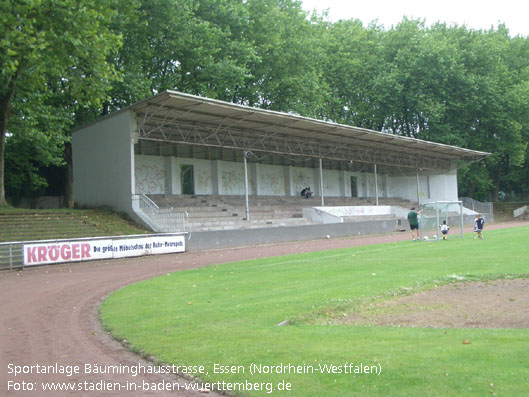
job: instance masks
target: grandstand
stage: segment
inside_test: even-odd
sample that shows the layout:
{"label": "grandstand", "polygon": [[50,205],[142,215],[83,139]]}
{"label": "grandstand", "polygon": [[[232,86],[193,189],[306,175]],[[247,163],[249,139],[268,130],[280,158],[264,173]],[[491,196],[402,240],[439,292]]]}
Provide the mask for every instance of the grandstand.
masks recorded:
{"label": "grandstand", "polygon": [[[119,212],[124,212],[156,232],[245,230],[278,227],[316,227],[323,222],[307,214],[331,207],[366,207],[399,206],[405,208],[425,202],[457,199],[457,167],[485,158],[487,153],[287,114],[253,108],[172,91],[167,91],[72,131],[74,187],[76,204],[83,207],[107,206]],[[338,223],[392,220],[398,226],[398,215],[377,211],[363,211],[369,216],[350,211],[356,215],[336,217]],[[310,186],[314,196],[310,199],[301,198],[300,191]]]}

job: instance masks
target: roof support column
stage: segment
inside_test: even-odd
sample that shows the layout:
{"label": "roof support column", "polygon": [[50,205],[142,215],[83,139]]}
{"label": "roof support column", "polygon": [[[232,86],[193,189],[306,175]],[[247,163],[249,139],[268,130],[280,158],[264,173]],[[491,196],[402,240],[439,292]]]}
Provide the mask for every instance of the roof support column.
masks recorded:
{"label": "roof support column", "polygon": [[378,192],[378,182],[377,169],[377,165],[375,162],[374,167],[374,173],[375,191],[375,201],[377,207],[379,205]]}
{"label": "roof support column", "polygon": [[417,194],[417,205],[420,206],[420,191],[419,174],[419,170],[417,167],[416,172],[416,176]]}
{"label": "roof support column", "polygon": [[249,192],[248,181],[247,159],[248,155],[249,157],[249,152],[244,150],[243,154],[244,172],[245,193],[245,217],[244,219],[248,221],[250,219],[249,210],[249,205],[248,192]]}
{"label": "roof support column", "polygon": [[[464,225],[463,205],[463,202],[461,201],[459,201],[460,211],[460,219],[461,225]],[[465,228],[461,227],[461,238],[464,238],[464,229]]]}
{"label": "roof support column", "polygon": [[319,161],[320,180],[321,204],[322,208],[324,205],[324,199],[323,176],[322,163],[322,159],[320,156]]}

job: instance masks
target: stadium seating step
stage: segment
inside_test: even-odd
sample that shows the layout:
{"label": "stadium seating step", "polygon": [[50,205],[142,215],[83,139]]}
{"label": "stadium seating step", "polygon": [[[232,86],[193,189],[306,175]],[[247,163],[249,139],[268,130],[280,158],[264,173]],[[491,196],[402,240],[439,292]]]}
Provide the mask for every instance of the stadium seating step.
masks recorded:
{"label": "stadium seating step", "polygon": [[[189,231],[212,230],[228,230],[248,228],[301,225],[312,224],[303,217],[303,208],[310,207],[317,207],[321,205],[321,200],[317,197],[306,199],[300,196],[249,196],[250,216],[250,221],[243,220],[246,212],[245,197],[240,195],[148,195],[160,208],[171,208],[177,212],[184,212],[188,213],[187,226]],[[325,197],[325,206],[358,206],[373,205],[376,200],[369,197],[363,198]],[[405,207],[410,207],[411,202],[398,198],[379,198],[379,205],[397,205]],[[352,217],[345,220],[348,221],[394,219],[390,216],[377,216],[373,217]]]}

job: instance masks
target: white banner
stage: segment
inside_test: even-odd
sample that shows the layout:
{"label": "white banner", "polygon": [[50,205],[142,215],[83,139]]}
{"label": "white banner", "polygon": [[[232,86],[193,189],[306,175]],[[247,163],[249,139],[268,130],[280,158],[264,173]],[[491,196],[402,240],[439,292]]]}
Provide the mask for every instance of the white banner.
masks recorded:
{"label": "white banner", "polygon": [[129,257],[159,254],[185,252],[185,234],[179,235],[161,235],[141,237],[127,239],[119,238],[99,239],[93,240],[63,241],[25,244],[23,248],[24,262],[24,266],[41,265],[46,264],[94,260]]}

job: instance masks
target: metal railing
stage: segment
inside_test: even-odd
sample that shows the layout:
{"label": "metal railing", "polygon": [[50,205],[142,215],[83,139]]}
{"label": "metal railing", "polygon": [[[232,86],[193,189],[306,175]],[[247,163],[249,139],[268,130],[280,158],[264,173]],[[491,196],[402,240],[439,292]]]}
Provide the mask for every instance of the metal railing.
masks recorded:
{"label": "metal railing", "polygon": [[157,204],[144,194],[137,195],[133,195],[132,198],[133,208],[137,215],[155,232],[185,232],[186,226],[187,212],[178,212],[171,208],[160,208]]}
{"label": "metal railing", "polygon": [[493,214],[493,203],[491,202],[480,202],[471,198],[466,197],[459,198],[459,200],[463,202],[463,206],[466,208],[470,209],[478,213],[485,214]]}
{"label": "metal railing", "polygon": [[0,243],[0,270],[5,269],[11,269],[21,267],[23,264],[23,242],[8,242],[4,243]]}
{"label": "metal railing", "polygon": [[529,206],[524,206],[514,210],[513,213],[513,217],[516,218],[517,218],[528,213],[529,211]]}

